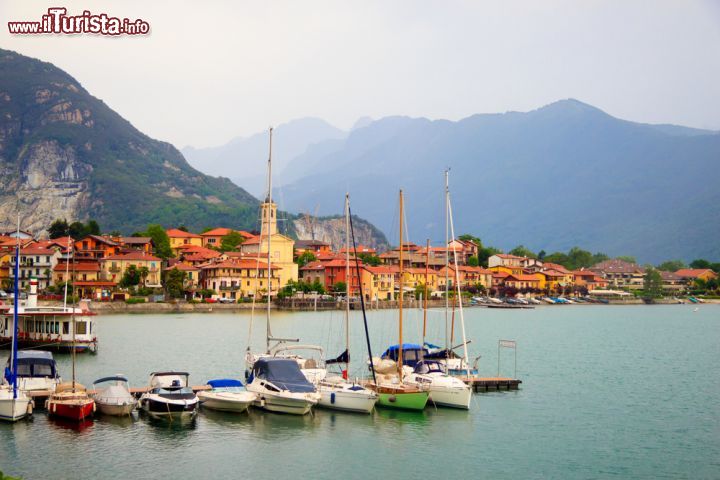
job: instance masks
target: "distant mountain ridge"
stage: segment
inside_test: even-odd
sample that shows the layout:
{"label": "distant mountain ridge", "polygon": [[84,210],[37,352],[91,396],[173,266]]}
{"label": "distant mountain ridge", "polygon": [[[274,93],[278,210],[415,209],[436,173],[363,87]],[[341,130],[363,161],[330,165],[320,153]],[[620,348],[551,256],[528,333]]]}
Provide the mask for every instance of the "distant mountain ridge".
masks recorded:
{"label": "distant mountain ridge", "polygon": [[[266,191],[266,162],[268,154],[268,132],[263,131],[246,138],[237,137],[222,146],[198,149],[188,146],[182,149],[182,153],[195,168],[209,175],[221,175],[229,178],[235,183],[259,197]],[[345,138],[346,133],[324,121],[316,118],[301,118],[280,125],[274,128],[273,155],[274,177],[279,181],[288,161],[304,153],[311,145],[328,140],[339,140]]]}
{"label": "distant mountain ridge", "polygon": [[486,243],[509,249],[521,243],[535,250],[566,250],[576,245],[611,255],[635,255],[642,261],[659,261],[671,258],[720,258],[720,210],[712,206],[720,204],[720,133],[672,125],[650,125],[621,120],[578,100],[568,99],[528,112],[474,115],[456,122],[403,117],[385,117],[354,130],[345,139],[318,143],[290,162],[285,170],[308,172],[277,188],[293,211],[313,211],[319,204],[319,215],[338,213],[337,200],[349,188],[355,209],[397,241],[397,190],[402,187],[406,192],[408,224],[415,242],[429,238],[439,243],[444,236],[442,188],[442,171],[449,166],[457,233],[477,233]]}

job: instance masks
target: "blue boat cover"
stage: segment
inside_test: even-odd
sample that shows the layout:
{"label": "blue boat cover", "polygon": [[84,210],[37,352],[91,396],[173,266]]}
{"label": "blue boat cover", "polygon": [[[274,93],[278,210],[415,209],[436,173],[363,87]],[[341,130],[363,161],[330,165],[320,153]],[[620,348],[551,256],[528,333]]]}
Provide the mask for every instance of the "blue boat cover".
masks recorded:
{"label": "blue boat cover", "polygon": [[253,376],[256,378],[264,379],[273,384],[277,387],[292,392],[315,392],[316,388],[307,379],[301,371],[296,361],[291,359],[275,358],[261,358],[256,361],[253,367]]}
{"label": "blue boat cover", "polygon": [[208,381],[207,384],[214,388],[240,387],[244,386],[241,381],[234,379],[214,379]]}
{"label": "blue boat cover", "polygon": [[128,380],[125,376],[121,375],[116,375],[114,376],[104,377],[96,380],[92,383],[94,384],[103,383],[103,382],[112,381],[117,381],[128,382]]}

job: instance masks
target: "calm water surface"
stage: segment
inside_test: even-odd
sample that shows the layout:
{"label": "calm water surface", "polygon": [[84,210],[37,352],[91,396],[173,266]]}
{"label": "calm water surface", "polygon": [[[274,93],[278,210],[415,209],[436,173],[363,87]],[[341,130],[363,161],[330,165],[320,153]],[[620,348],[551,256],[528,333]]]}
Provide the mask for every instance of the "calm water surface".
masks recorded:
{"label": "calm water surface", "polygon": [[[515,339],[518,343],[518,377],[524,380],[520,391],[476,394],[470,412],[441,409],[412,414],[378,409],[372,416],[319,411],[304,417],[269,414],[257,410],[240,416],[202,411],[195,422],[186,426],[157,424],[142,416],[130,421],[101,417],[79,428],[48,419],[42,410],[31,420],[12,425],[0,424],[0,471],[29,479],[42,478],[194,478],[327,478],[410,477],[449,478],[462,476],[512,478],[720,478],[720,305],[700,306],[670,306],[563,306],[521,310],[467,309],[466,324],[472,358],[481,355],[481,374],[497,375],[497,339]],[[183,315],[131,315],[99,317],[100,348],[97,355],[80,355],[77,368],[80,381],[89,386],[95,378],[116,373],[126,373],[134,386],[145,385],[150,371],[166,369],[189,370],[194,385],[219,377],[242,377],[244,349],[248,342],[249,314],[187,314]],[[302,337],[303,342],[323,345],[331,357],[342,351],[342,316],[340,312],[309,313],[274,313],[274,335]],[[397,337],[397,324],[395,311],[370,312],[370,328],[376,355]],[[406,315],[405,340],[418,342],[422,315],[415,309]],[[429,341],[445,343],[444,314],[431,312]],[[354,361],[366,358],[359,317],[353,317],[352,330]],[[263,347],[265,326],[262,315],[254,324],[253,345]],[[513,354],[510,350],[501,354],[501,374],[513,375]],[[69,355],[56,355],[64,378],[71,376]]]}

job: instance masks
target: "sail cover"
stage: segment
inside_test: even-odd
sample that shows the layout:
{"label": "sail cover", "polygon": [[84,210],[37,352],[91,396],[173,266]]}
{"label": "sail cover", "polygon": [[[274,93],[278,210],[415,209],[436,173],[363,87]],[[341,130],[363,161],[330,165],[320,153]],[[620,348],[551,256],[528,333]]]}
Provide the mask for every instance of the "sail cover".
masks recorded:
{"label": "sail cover", "polygon": [[347,363],[349,363],[349,353],[347,349],[337,357],[333,359],[329,359],[324,363],[328,364]]}
{"label": "sail cover", "polygon": [[279,388],[293,392],[314,392],[315,388],[302,373],[296,361],[291,359],[271,358],[261,358],[256,361],[253,368],[254,377],[264,379],[272,383]]}

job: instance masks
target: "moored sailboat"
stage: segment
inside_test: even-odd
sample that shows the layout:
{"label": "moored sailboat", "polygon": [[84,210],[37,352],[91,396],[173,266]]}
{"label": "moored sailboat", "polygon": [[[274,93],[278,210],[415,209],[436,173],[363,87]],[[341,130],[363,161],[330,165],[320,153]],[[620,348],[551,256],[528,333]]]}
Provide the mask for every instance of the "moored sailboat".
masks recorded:
{"label": "moored sailboat", "polygon": [[[403,278],[404,273],[403,258],[403,193],[400,189],[399,200],[400,207],[399,212],[400,225],[399,230],[399,280],[398,303],[398,342],[399,352],[396,367],[396,372],[380,373],[376,375],[376,382],[367,387],[376,391],[379,397],[377,405],[383,407],[410,410],[424,410],[430,394],[424,386],[405,382],[405,373],[403,366],[403,294],[404,285]],[[371,359],[371,367],[375,372],[375,366],[380,363],[380,359]]]}
{"label": "moored sailboat", "polygon": [[[75,316],[75,310],[73,307],[71,316],[72,328],[71,347],[72,369],[72,381],[67,383],[59,384],[46,401],[46,408],[50,416],[54,416],[76,421],[81,421],[91,417],[96,408],[94,400],[89,396],[84,386],[76,382],[76,361],[75,334],[77,327]],[[67,302],[67,284],[66,282],[64,295]]]}
{"label": "moored sailboat", "polygon": [[[17,349],[18,323],[18,306],[19,296],[18,292],[19,262],[19,234],[16,250],[16,254],[14,288],[14,322],[12,339],[11,354],[7,371],[9,384],[0,386],[0,420],[11,421],[16,421],[21,419],[32,413],[32,401],[23,391],[18,388],[18,353]],[[19,220],[18,222],[18,232],[19,230]]]}

